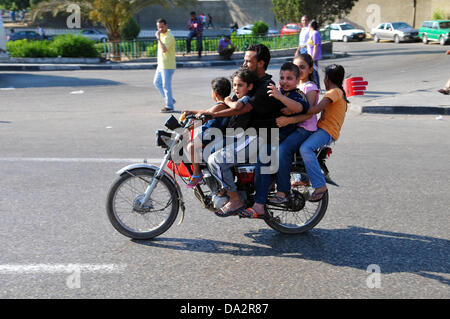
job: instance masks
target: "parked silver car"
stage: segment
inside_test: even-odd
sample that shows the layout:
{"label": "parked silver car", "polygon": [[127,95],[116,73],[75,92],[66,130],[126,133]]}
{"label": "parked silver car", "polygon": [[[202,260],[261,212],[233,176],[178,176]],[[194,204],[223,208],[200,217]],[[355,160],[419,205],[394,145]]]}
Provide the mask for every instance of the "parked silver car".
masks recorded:
{"label": "parked silver car", "polygon": [[413,28],[405,22],[387,22],[379,24],[376,28],[371,29],[371,35],[373,38],[374,42],[379,42],[379,40],[392,40],[396,43],[403,41],[415,41],[419,39],[418,34],[418,29]]}
{"label": "parked silver car", "polygon": [[96,42],[105,42],[108,40],[108,36],[100,31],[94,28],[90,28],[92,29],[85,29],[81,30],[80,34]]}

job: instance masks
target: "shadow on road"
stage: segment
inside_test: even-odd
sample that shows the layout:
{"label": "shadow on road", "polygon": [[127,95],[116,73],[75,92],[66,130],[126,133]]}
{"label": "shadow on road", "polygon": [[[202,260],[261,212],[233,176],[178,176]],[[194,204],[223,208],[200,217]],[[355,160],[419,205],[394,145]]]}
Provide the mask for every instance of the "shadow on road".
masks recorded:
{"label": "shadow on road", "polygon": [[157,248],[218,254],[225,254],[241,256],[272,256],[284,258],[298,258],[308,260],[319,261],[340,267],[351,267],[366,271],[368,266],[372,264],[379,265],[383,274],[402,272],[414,273],[427,278],[435,279],[446,285],[450,285],[450,279],[435,273],[450,274],[450,262],[448,258],[450,254],[450,241],[438,238],[386,231],[351,226],[344,229],[314,229],[308,233],[294,236],[280,234],[269,229],[263,229],[245,234],[254,241],[255,245],[235,243],[205,239],[167,238],[158,238],[151,241],[133,241],[139,244]]}
{"label": "shadow on road", "polygon": [[121,85],[122,83],[110,80],[90,78],[86,79],[82,78],[67,76],[46,75],[38,74],[7,73],[9,74],[2,74],[0,78],[0,87],[10,87],[18,89],[23,88],[59,87],[78,87],[101,86],[106,86]]}

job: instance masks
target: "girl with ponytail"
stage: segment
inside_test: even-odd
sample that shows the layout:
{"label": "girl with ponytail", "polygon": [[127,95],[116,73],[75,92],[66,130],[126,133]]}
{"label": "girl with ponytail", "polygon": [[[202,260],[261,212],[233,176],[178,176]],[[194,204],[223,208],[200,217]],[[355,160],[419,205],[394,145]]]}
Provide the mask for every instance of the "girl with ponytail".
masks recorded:
{"label": "girl with ponytail", "polygon": [[300,152],[308,175],[312,186],[315,190],[308,201],[315,202],[320,201],[327,192],[326,182],[314,151],[323,146],[329,145],[338,139],[346,114],[348,101],[343,86],[345,71],[341,65],[332,64],[325,68],[325,77],[324,82],[327,92],[320,102],[316,105],[310,107],[308,114],[315,114],[322,113],[317,125],[318,129],[303,142],[300,148]]}

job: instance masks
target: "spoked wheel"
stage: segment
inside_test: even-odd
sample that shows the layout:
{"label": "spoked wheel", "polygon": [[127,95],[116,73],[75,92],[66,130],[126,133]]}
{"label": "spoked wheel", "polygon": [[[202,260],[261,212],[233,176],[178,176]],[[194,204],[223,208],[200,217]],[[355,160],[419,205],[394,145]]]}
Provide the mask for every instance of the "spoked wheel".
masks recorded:
{"label": "spoked wheel", "polygon": [[[292,204],[288,209],[288,205],[283,204],[279,205],[270,204],[266,205],[266,212],[272,217],[265,220],[270,227],[282,233],[291,234],[298,234],[309,230],[316,226],[321,220],[325,214],[328,204],[328,191],[319,202],[308,202],[310,187],[308,186],[296,186],[291,189],[292,196],[291,198]],[[300,172],[294,170],[291,174],[291,182],[295,180],[295,175]]]}
{"label": "spoked wheel", "polygon": [[167,177],[162,177],[154,189],[149,200],[143,205],[139,205],[147,188],[152,182],[156,170],[148,169],[137,169],[127,173],[122,174],[113,184],[108,195],[107,202],[107,215],[114,228],[122,234],[128,237],[136,239],[150,239],[162,234],[169,229],[177,217],[179,206],[176,187],[173,184]]}

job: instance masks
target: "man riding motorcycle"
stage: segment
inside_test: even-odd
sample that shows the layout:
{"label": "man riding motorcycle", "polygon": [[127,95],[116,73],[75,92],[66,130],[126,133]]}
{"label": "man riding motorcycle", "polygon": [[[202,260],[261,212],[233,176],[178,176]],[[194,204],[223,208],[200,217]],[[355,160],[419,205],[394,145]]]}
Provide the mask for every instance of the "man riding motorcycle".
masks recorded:
{"label": "man riding motorcycle", "polygon": [[[243,67],[249,69],[257,74],[259,80],[256,84],[251,97],[245,105],[241,102],[234,103],[233,107],[216,113],[204,112],[199,112],[198,116],[205,115],[214,117],[242,116],[252,111],[248,128],[255,128],[256,135],[247,137],[240,143],[234,143],[210,155],[208,159],[208,166],[211,172],[225,187],[229,196],[229,202],[217,211],[216,215],[223,217],[233,216],[238,214],[242,217],[255,218],[262,218],[264,214],[264,206],[266,202],[271,180],[270,174],[261,174],[261,168],[272,163],[262,163],[257,153],[259,147],[266,147],[269,154],[272,146],[278,146],[278,134],[273,142],[269,134],[263,134],[274,129],[278,132],[275,118],[282,116],[281,109],[285,107],[280,101],[270,96],[267,91],[268,84],[273,84],[272,76],[266,73],[271,58],[269,49],[262,44],[250,45],[245,53]],[[244,155],[247,162],[251,157],[258,157],[255,175],[255,204],[250,208],[246,209],[245,205],[241,200],[237,191],[231,168],[237,164],[234,159],[230,161],[230,153],[235,155],[239,152]],[[295,129],[294,125],[281,128],[279,138],[282,139],[288,135]],[[231,104],[229,99],[225,99],[226,104]]]}

